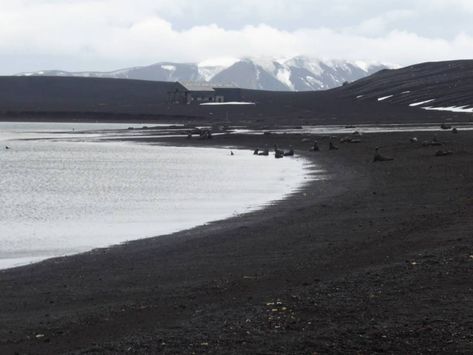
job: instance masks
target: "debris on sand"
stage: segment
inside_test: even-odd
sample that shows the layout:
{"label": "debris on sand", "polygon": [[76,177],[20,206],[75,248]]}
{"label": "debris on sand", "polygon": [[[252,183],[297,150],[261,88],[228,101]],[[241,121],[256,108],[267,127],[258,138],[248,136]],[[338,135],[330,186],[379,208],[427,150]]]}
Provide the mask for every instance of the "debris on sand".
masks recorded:
{"label": "debris on sand", "polygon": [[422,142],[422,146],[426,147],[433,146],[440,146],[444,145],[442,143],[438,141],[436,137],[435,137],[430,141],[424,141]]}
{"label": "debris on sand", "polygon": [[340,143],[361,143],[361,140],[356,138],[350,137],[343,137],[340,139]]}
{"label": "debris on sand", "polygon": [[453,152],[444,150],[440,150],[436,152],[435,156],[438,157],[448,156],[453,154]]}

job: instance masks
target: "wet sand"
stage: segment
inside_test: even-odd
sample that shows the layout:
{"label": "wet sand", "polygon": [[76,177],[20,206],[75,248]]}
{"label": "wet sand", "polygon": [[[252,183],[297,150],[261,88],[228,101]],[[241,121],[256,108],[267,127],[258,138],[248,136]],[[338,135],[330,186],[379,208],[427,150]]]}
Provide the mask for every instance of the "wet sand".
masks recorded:
{"label": "wet sand", "polygon": [[[439,147],[422,147],[420,142],[432,139],[433,133],[416,133],[420,143],[410,143],[411,132],[364,135],[360,144],[339,144],[339,151],[328,151],[328,138],[306,135],[218,136],[211,140],[167,139],[168,144],[234,146],[251,149],[268,144],[294,148],[326,169],[328,180],[312,182],[286,200],[260,211],[167,236],[135,242],[71,257],[56,259],[0,273],[0,354],[75,353],[99,354],[132,353],[299,354],[322,353],[472,353],[473,347],[473,132],[439,132],[436,137],[446,145]],[[374,149],[378,145],[382,153],[396,159],[392,162],[372,163]],[[323,150],[317,153],[308,151],[315,138]],[[453,156],[434,157],[438,149],[453,151]]]}

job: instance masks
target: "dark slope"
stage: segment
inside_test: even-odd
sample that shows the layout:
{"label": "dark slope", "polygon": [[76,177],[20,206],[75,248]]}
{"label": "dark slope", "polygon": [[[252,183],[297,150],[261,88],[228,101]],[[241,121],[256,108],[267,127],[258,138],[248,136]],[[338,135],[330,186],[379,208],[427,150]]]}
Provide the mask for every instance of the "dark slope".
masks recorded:
{"label": "dark slope", "polygon": [[376,100],[390,95],[394,97],[384,100],[386,102],[405,105],[435,99],[424,106],[444,107],[459,106],[466,106],[473,107],[473,60],[462,60],[460,61],[440,62],[424,63],[396,70],[383,70],[369,77],[364,78],[338,90],[343,96],[360,100]]}
{"label": "dark slope", "polygon": [[148,81],[89,78],[36,77],[0,77],[0,111],[69,111],[126,112],[149,111],[153,108],[165,104],[169,91],[175,88],[175,83],[155,83]]}

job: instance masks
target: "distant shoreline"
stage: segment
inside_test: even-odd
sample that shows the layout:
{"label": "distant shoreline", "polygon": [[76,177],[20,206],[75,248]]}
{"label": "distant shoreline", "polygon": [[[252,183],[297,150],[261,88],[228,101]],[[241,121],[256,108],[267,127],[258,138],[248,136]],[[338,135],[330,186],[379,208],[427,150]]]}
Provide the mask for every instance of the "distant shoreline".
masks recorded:
{"label": "distant shoreline", "polygon": [[183,121],[192,121],[203,118],[199,116],[177,115],[147,114],[115,113],[111,112],[72,112],[40,111],[36,112],[32,111],[12,111],[10,112],[0,112],[0,121],[9,122],[84,122],[91,123],[95,122],[106,123],[132,123],[136,121],[147,123],[169,121]]}

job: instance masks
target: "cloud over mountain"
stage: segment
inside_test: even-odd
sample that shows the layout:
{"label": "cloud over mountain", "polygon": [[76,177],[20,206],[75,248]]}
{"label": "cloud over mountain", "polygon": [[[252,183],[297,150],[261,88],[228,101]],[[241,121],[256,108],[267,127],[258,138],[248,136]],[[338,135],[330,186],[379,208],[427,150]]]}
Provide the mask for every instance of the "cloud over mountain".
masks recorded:
{"label": "cloud over mountain", "polygon": [[242,57],[249,56],[292,57],[296,55],[307,55],[322,58],[336,58],[373,60],[403,65],[425,61],[473,57],[473,26],[470,19],[473,12],[471,1],[420,0],[415,2],[403,0],[388,4],[372,0],[335,0],[330,2],[318,0],[309,1],[305,0],[244,0],[234,4],[213,0],[194,2],[179,0],[137,0],[133,2],[122,0],[85,0],[65,1],[43,0],[25,0],[20,2],[1,1],[0,6],[0,74],[10,74],[21,71],[62,68],[72,71],[98,69],[102,70],[148,63],[152,60],[182,62],[197,62],[216,57]]}

